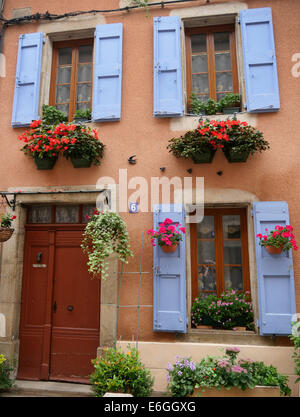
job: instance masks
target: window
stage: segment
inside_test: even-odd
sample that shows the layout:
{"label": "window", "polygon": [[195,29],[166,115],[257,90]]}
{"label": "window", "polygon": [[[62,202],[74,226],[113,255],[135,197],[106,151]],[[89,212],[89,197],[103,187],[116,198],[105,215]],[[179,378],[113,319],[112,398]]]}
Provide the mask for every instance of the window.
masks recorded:
{"label": "window", "polygon": [[35,205],[28,207],[27,223],[30,224],[82,224],[87,223],[86,215],[92,216],[95,209],[95,205],[89,204],[83,204],[79,205]]}
{"label": "window", "polygon": [[186,40],[187,74],[187,91],[189,99],[192,92],[202,101],[206,101],[209,97],[217,101],[223,97],[228,93],[239,93],[236,56],[234,26],[230,25],[223,26],[193,28],[189,28],[185,30]]}
{"label": "window", "polygon": [[69,121],[73,120],[75,111],[78,110],[91,109],[92,95],[92,78],[93,56],[93,40],[89,39],[87,40],[81,40],[66,42],[58,42],[53,45],[53,57],[52,72],[51,87],[50,104],[55,106],[56,108],[65,112]]}
{"label": "window", "polygon": [[193,300],[200,295],[215,294],[219,295],[225,290],[229,288],[240,291],[250,291],[247,234],[246,209],[205,209],[204,218],[201,223],[191,225],[191,248],[192,270],[192,294]]}

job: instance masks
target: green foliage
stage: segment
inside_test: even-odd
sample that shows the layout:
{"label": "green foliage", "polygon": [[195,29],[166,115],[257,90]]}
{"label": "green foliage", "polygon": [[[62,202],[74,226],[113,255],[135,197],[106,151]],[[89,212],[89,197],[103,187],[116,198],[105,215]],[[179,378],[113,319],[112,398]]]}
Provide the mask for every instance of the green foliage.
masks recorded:
{"label": "green foliage", "polygon": [[74,119],[80,119],[91,120],[92,118],[92,116],[91,109],[86,109],[84,110],[77,110],[74,115]]}
{"label": "green foliage", "polygon": [[292,334],[290,335],[290,339],[294,344],[294,349],[293,356],[295,367],[295,373],[298,377],[295,382],[300,382],[300,322],[293,322],[292,325]]}
{"label": "green foliage", "polygon": [[147,18],[151,17],[149,15],[149,0],[127,0],[128,4],[132,6],[136,6],[141,8],[145,8],[146,16]]}
{"label": "green foliage", "polygon": [[167,370],[168,372],[168,386],[173,396],[185,396],[193,393],[195,387],[203,389],[215,387],[219,389],[224,388],[229,389],[233,386],[244,390],[248,388],[253,389],[256,385],[267,386],[275,386],[280,387],[280,394],[288,396],[292,393],[288,385],[288,377],[278,373],[276,367],[266,365],[262,362],[255,362],[250,359],[238,359],[238,355],[240,351],[237,347],[228,347],[222,357],[216,357],[208,356],[202,359],[199,363],[195,363],[188,359],[177,359],[174,365],[168,364]]}
{"label": "green foliage", "polygon": [[14,215],[9,214],[11,213],[6,214],[2,213],[0,219],[0,227],[5,228],[10,228],[12,223],[12,221],[16,219],[16,216]]}
{"label": "green foliage", "polygon": [[177,138],[173,138],[169,140],[169,144],[166,149],[169,149],[169,152],[172,152],[174,156],[178,157],[187,158],[191,158],[196,153],[204,153],[208,151],[212,151],[214,148],[209,142],[209,135],[201,136],[198,129],[187,132],[183,135]]}
{"label": "green foliage", "polygon": [[126,224],[122,219],[119,214],[107,211],[101,212],[96,209],[94,214],[86,226],[84,233],[84,238],[81,246],[83,250],[88,256],[88,270],[95,276],[101,276],[104,280],[108,275],[108,263],[107,258],[115,253],[122,262],[128,263],[127,258],[133,255],[130,249],[128,232],[127,231]]}
{"label": "green foliage", "polygon": [[214,99],[210,98],[205,101],[200,100],[196,94],[192,92],[190,98],[191,105],[190,109],[192,114],[197,114],[197,115],[201,114],[212,115],[217,113],[222,112],[223,108],[240,107],[240,95],[236,93],[228,93],[221,99],[217,103]]}
{"label": "green foliage", "polygon": [[68,118],[65,113],[57,109],[53,106],[45,105],[43,105],[42,110],[42,121],[44,125],[56,125],[60,123],[67,122]]}
{"label": "green foliage", "polygon": [[14,370],[16,365],[16,360],[9,360],[2,354],[0,354],[0,392],[3,391],[8,390],[13,386],[14,382],[13,378],[12,378],[11,374]]}
{"label": "green foliage", "polygon": [[249,330],[254,330],[254,319],[252,305],[250,298],[249,292],[243,293],[232,290],[228,290],[219,297],[215,295],[210,295],[207,297],[200,297],[196,298],[192,306],[191,313],[192,311],[192,323],[195,325],[200,325],[202,324],[211,325],[216,328],[231,330],[239,326],[244,326]]}
{"label": "green foliage", "polygon": [[236,93],[227,93],[223,98],[219,100],[218,105],[219,105],[219,109],[222,110],[224,108],[236,107],[240,107],[240,95]]}
{"label": "green foliage", "polygon": [[152,392],[153,382],[150,372],[141,362],[137,350],[129,347],[129,351],[126,353],[122,352],[121,349],[110,348],[106,349],[104,355],[93,360],[92,362],[94,366],[95,370],[90,376],[92,387],[96,397],[101,397],[107,392],[130,393],[135,397],[145,397],[150,396]]}

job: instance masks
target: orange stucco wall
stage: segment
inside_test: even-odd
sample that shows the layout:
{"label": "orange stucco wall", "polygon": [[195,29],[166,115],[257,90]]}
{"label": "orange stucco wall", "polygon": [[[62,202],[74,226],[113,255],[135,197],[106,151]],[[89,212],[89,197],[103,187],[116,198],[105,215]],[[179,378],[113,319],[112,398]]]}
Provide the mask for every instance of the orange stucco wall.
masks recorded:
{"label": "orange stucco wall", "polygon": [[[4,36],[4,52],[6,59],[6,78],[0,78],[0,108],[1,142],[0,189],[5,190],[9,187],[22,187],[96,184],[97,179],[102,176],[111,176],[118,180],[119,168],[128,168],[128,180],[135,176],[143,176],[148,179],[152,176],[186,177],[188,167],[193,169],[192,176],[204,177],[206,188],[235,188],[253,193],[261,200],[286,200],[289,205],[291,222],[300,240],[300,213],[298,208],[300,187],[299,166],[300,155],[299,134],[300,79],[292,76],[292,55],[300,51],[300,34],[298,29],[300,20],[300,4],[298,0],[251,0],[245,1],[249,8],[272,6],[281,106],[280,112],[257,115],[257,128],[264,132],[264,136],[270,143],[271,149],[252,158],[245,164],[229,164],[219,150],[212,164],[198,165],[174,157],[165,150],[168,140],[185,132],[171,130],[171,119],[153,119],[153,31],[152,24],[154,16],[167,15],[175,8],[203,5],[205,0],[179,5],[150,8],[149,12],[150,18],[146,18],[143,10],[105,14],[106,23],[122,22],[124,26],[123,59],[122,117],[120,122],[98,124],[99,135],[106,147],[105,156],[100,166],[82,170],[75,170],[69,162],[60,157],[53,171],[37,171],[32,160],[26,158],[20,150],[21,144],[16,138],[24,129],[12,129],[10,125],[13,99],[18,40],[19,34],[37,31],[38,23],[8,27]],[[37,0],[5,0],[4,16],[9,19],[13,8],[32,7],[32,13],[48,11],[56,14],[79,10],[118,8],[119,0],[91,0],[81,1],[51,0],[50,4]],[[141,232],[152,226],[152,213],[140,213],[135,215],[127,214],[123,216],[127,223],[135,256],[126,267],[127,271],[139,271]],[[140,320],[140,338],[146,340],[172,340],[172,335],[154,334],[152,330],[152,308],[142,308]],[[127,309],[120,315],[119,334],[124,341],[136,336],[136,309]],[[120,305],[137,303],[138,291],[138,277],[124,276]],[[144,277],[141,292],[141,304],[152,305],[152,281],[150,273],[148,277]],[[294,262],[297,308],[300,311],[300,253],[294,253]],[[144,238],[144,250],[143,271],[152,271],[152,249],[149,240]],[[137,160],[137,165],[128,165],[127,158],[135,153]],[[227,2],[211,0],[211,4]],[[219,170],[224,171],[222,176],[216,175]],[[160,170],[162,166],[167,168],[163,174]]]}

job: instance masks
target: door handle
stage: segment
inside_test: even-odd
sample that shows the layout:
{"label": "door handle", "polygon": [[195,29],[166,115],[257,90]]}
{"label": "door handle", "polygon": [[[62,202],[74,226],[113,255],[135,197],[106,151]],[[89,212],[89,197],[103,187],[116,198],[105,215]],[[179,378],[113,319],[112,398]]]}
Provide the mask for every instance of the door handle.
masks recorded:
{"label": "door handle", "polygon": [[71,305],[70,304],[67,308],[68,311],[72,311],[74,307]]}
{"label": "door handle", "polygon": [[56,301],[54,301],[53,310],[54,313],[56,313],[57,309],[57,305]]}
{"label": "door handle", "polygon": [[39,252],[37,255],[37,263],[39,264],[41,261],[42,256],[42,252]]}

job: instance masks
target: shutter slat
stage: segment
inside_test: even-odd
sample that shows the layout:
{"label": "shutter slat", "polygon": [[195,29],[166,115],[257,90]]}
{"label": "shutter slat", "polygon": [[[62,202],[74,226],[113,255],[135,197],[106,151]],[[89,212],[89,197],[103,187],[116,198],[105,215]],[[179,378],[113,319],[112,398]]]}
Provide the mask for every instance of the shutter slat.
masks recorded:
{"label": "shutter slat", "polygon": [[121,116],[122,67],[122,49],[123,27],[122,23],[109,24],[99,25],[96,27],[95,38],[94,74],[93,87],[93,104],[92,117],[94,122],[115,121],[120,120]]}
{"label": "shutter slat", "polygon": [[265,248],[259,245],[259,240],[256,236],[258,233],[267,234],[265,229],[274,230],[276,225],[284,226],[289,224],[289,214],[287,202],[257,202],[253,204],[255,232],[256,255],[258,286],[259,316],[260,335],[287,335],[291,333],[291,323],[296,313],[295,295],[293,265],[292,251],[284,252],[280,255],[270,255]]}
{"label": "shutter slat", "polygon": [[242,10],[240,14],[241,31],[242,39],[246,93],[246,103],[248,112],[270,112],[279,110],[280,105],[276,58],[273,29],[272,14],[271,8],[254,9]]}
{"label": "shutter slat", "polygon": [[170,16],[166,17],[158,17],[154,18],[154,77],[154,117],[171,117],[182,116],[183,112],[182,85],[181,56],[181,43],[180,34],[181,22],[179,16]]}
{"label": "shutter slat", "polygon": [[[187,328],[186,311],[186,299],[185,246],[185,235],[183,235],[183,239],[178,246],[175,253],[164,253],[161,248],[157,245],[153,248],[154,269],[153,296],[153,327],[154,331],[174,332],[180,332],[185,333]],[[171,204],[169,205],[154,205],[154,229],[158,229],[159,225],[168,217],[175,223],[179,223],[184,227],[184,208],[180,205]]]}
{"label": "shutter slat", "polygon": [[28,126],[32,120],[35,120],[39,118],[39,99],[40,87],[41,69],[42,57],[43,35],[40,31],[36,33],[26,34],[20,35],[19,41],[16,73],[14,97],[11,127],[19,127]]}

